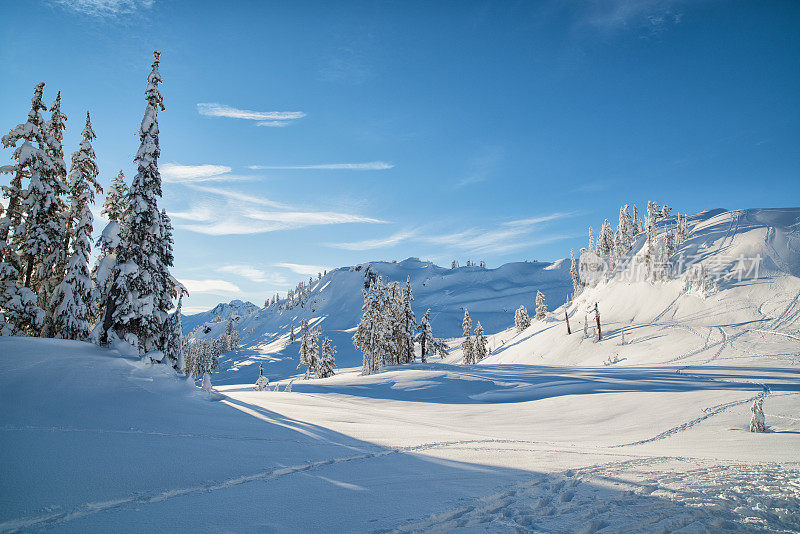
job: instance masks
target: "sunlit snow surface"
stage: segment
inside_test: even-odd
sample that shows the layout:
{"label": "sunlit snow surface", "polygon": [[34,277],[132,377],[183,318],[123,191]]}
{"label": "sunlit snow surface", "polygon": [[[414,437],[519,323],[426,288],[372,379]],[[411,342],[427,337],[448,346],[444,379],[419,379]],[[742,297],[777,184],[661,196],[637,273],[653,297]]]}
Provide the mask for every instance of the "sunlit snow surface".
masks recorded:
{"label": "sunlit snow surface", "polygon": [[[726,252],[762,253],[767,258],[760,276],[722,283],[718,293],[705,296],[683,292],[682,283],[608,282],[586,291],[568,307],[574,333],[567,337],[562,307],[524,331],[501,330],[489,337],[493,355],[476,366],[460,366],[457,345],[447,360],[391,368],[364,378],[352,366],[325,380],[296,380],[292,351],[283,340],[256,337],[238,354],[227,356],[239,369],[220,372],[241,381],[219,386],[212,397],[160,366],[151,366],[84,343],[0,337],[0,531],[52,529],[56,531],[397,532],[462,530],[467,532],[798,531],[800,527],[800,297],[798,225],[800,210],[709,213],[697,220],[686,246],[700,248],[708,261],[719,261]],[[605,338],[599,342],[583,337],[584,309],[598,301]],[[751,403],[763,395],[768,433],[748,433]],[[252,391],[260,360],[281,391]],[[349,335],[342,325],[339,344]]]}

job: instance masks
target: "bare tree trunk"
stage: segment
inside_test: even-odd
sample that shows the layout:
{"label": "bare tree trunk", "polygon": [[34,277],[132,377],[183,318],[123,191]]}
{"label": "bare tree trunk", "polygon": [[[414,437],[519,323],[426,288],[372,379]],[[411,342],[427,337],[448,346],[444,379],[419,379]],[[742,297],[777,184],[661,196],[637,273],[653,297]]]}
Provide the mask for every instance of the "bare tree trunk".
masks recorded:
{"label": "bare tree trunk", "polygon": [[596,322],[598,334],[598,341],[602,340],[602,336],[601,329],[599,313],[598,305],[596,302],[595,307]]}
{"label": "bare tree trunk", "polygon": [[28,263],[25,276],[24,287],[30,288],[31,279],[32,275],[34,260],[33,256],[29,256]]}
{"label": "bare tree trunk", "polygon": [[566,307],[565,308],[565,318],[567,330],[567,334],[570,335],[571,333],[571,332],[568,315]]}

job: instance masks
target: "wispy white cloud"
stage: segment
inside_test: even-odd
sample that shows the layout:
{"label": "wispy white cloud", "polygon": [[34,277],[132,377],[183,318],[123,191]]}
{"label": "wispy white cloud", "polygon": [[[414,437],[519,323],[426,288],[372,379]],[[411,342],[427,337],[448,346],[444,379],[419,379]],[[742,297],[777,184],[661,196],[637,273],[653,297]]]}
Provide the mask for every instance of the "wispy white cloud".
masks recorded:
{"label": "wispy white cloud", "polygon": [[483,229],[473,228],[460,232],[435,236],[427,236],[422,238],[423,241],[440,246],[445,246],[475,252],[491,252],[500,253],[522,248],[529,245],[521,238],[529,232],[522,228],[499,229],[487,231]]}
{"label": "wispy white cloud", "polygon": [[180,281],[190,293],[201,293],[221,295],[242,293],[239,287],[232,283],[224,280],[209,279],[201,280],[194,280],[184,279]]}
{"label": "wispy white cloud", "polygon": [[396,245],[409,239],[414,236],[414,231],[402,231],[387,237],[353,242],[331,243],[327,245],[333,248],[346,250],[357,251],[371,250],[381,248],[385,248]]}
{"label": "wispy white cloud", "polygon": [[256,121],[258,126],[273,127],[283,127],[289,125],[291,120],[292,121],[305,117],[306,113],[298,111],[291,112],[271,111],[257,111],[234,108],[230,106],[216,103],[198,103],[197,107],[199,114],[207,116],[232,118]]}
{"label": "wispy white cloud", "polygon": [[265,271],[249,265],[226,265],[215,269],[219,272],[228,273],[245,278],[254,282],[263,283],[269,283],[275,285],[282,286],[288,284],[287,279],[277,273],[269,273]]}
{"label": "wispy white cloud", "polygon": [[436,246],[438,248],[454,249],[477,253],[501,253],[569,238],[574,236],[561,233],[542,234],[539,230],[541,225],[553,221],[573,216],[574,212],[558,212],[550,214],[504,222],[493,228],[485,228],[473,227],[450,233],[437,234],[425,233],[420,229],[400,231],[386,237],[350,242],[326,244],[327,246],[347,250],[361,251],[392,247],[408,241]]}
{"label": "wispy white cloud", "polygon": [[82,14],[99,17],[113,17],[131,14],[141,10],[150,9],[154,5],[154,0],[50,0],[51,4]]}
{"label": "wispy white cloud", "polygon": [[188,183],[218,181],[240,181],[253,179],[250,177],[240,176],[230,174],[232,169],[227,166],[210,164],[186,165],[175,163],[163,163],[159,168],[163,180],[168,183]]}
{"label": "wispy white cloud", "polygon": [[191,185],[190,187],[195,190],[223,197],[227,199],[243,202],[244,203],[283,209],[287,209],[290,207],[285,204],[255,195],[217,187],[200,185]]}
{"label": "wispy white cloud", "polygon": [[301,274],[309,276],[313,276],[317,274],[328,270],[328,268],[323,266],[315,265],[298,264],[290,263],[275,263],[274,266],[283,268],[288,269],[298,274]]}
{"label": "wispy white cloud", "polygon": [[641,32],[643,37],[662,33],[671,25],[680,24],[683,14],[675,8],[686,0],[606,0],[594,2],[583,3],[584,11],[578,22],[578,26],[589,26],[604,34],[610,34],[631,30]]}
{"label": "wispy white cloud", "polygon": [[576,212],[557,212],[551,214],[509,221],[504,223],[505,226],[530,226],[544,223],[575,216]]}
{"label": "wispy white cloud", "polygon": [[261,165],[254,165],[248,166],[248,169],[255,170],[385,170],[394,168],[394,164],[381,161],[372,161],[374,162],[352,163],[318,164],[302,165],[269,166]]}
{"label": "wispy white cloud", "polygon": [[467,175],[455,184],[455,188],[459,189],[468,185],[486,181],[493,173],[504,157],[504,151],[500,147],[490,146],[480,150],[479,154],[471,158],[468,164]]}
{"label": "wispy white cloud", "polygon": [[317,210],[300,210],[272,200],[254,195],[228,189],[193,184],[189,184],[190,188],[209,195],[205,198],[194,202],[186,211],[171,212],[171,216],[176,219],[187,221],[174,225],[178,228],[209,235],[245,235],[303,228],[311,226],[352,223],[381,223],[386,222],[379,219],[356,214]]}

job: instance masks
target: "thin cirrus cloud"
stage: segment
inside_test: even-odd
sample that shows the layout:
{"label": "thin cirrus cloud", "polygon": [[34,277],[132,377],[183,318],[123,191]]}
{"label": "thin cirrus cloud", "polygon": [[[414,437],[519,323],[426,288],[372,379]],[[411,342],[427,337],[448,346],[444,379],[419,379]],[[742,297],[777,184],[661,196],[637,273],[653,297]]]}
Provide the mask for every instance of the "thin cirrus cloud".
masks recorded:
{"label": "thin cirrus cloud", "polygon": [[394,164],[381,161],[371,161],[373,162],[351,163],[317,164],[297,165],[254,165],[248,166],[248,169],[255,170],[362,170],[385,170],[394,168]]}
{"label": "thin cirrus cloud", "polygon": [[171,213],[172,218],[180,221],[174,227],[207,235],[248,235],[324,225],[355,223],[384,223],[385,221],[375,218],[356,214],[316,210],[299,210],[288,205],[255,195],[221,188],[195,184],[187,184],[189,188],[204,195],[183,211],[176,211]]}
{"label": "thin cirrus cloud", "polygon": [[180,281],[190,293],[199,293],[219,295],[224,295],[241,293],[241,289],[233,283],[223,280],[212,279],[198,280],[184,279]]}
{"label": "thin cirrus cloud", "polygon": [[269,273],[265,271],[249,265],[226,265],[215,269],[219,272],[236,275],[254,282],[263,283],[267,283],[279,286],[283,286],[289,283],[286,278],[276,273]]}
{"label": "thin cirrus cloud", "polygon": [[384,238],[372,239],[360,241],[352,242],[332,243],[328,244],[329,247],[353,251],[360,251],[377,249],[390,247],[399,244],[408,240],[415,235],[415,231],[402,231]]}
{"label": "thin cirrus cloud", "polygon": [[575,216],[577,212],[556,212],[556,213],[540,216],[509,221],[503,224],[506,226],[529,226],[544,223]]}
{"label": "thin cirrus cloud", "polygon": [[287,126],[296,120],[305,117],[306,113],[298,111],[291,112],[271,111],[258,111],[234,108],[235,107],[217,103],[198,103],[197,106],[198,111],[201,115],[213,117],[220,117],[240,119],[255,121],[257,126],[268,127],[283,127]]}
{"label": "thin cirrus cloud", "polygon": [[470,228],[456,232],[443,234],[424,234],[417,230],[405,230],[386,237],[345,243],[328,243],[329,247],[347,250],[360,251],[391,247],[409,241],[479,253],[503,253],[531,246],[540,245],[574,237],[566,234],[552,234],[542,235],[535,233],[537,226],[575,215],[571,212],[558,212],[551,214],[506,222],[495,228]]}
{"label": "thin cirrus cloud", "polygon": [[299,274],[310,276],[313,276],[328,270],[328,268],[323,266],[316,265],[312,265],[289,263],[275,263],[274,266],[287,269]]}
{"label": "thin cirrus cloud", "polygon": [[122,15],[128,15],[144,9],[150,9],[153,5],[155,0],[50,0],[51,4],[85,15],[100,17],[114,17]]}

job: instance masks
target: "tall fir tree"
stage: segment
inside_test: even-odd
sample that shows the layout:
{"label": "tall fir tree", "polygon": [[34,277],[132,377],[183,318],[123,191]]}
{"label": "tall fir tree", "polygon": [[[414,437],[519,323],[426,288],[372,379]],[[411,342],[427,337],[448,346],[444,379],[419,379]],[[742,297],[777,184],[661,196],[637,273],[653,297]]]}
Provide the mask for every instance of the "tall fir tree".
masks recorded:
{"label": "tall fir tree", "polygon": [[581,292],[582,286],[580,279],[579,272],[574,255],[574,253],[571,249],[570,256],[570,274],[573,286],[573,297],[575,297]]}
{"label": "tall fir tree", "polygon": [[[158,159],[160,154],[158,120],[158,112],[165,109],[159,86],[162,80],[159,70],[159,60],[160,52],[156,51],[145,91],[146,107],[139,131],[140,145],[134,160],[137,165],[137,173],[131,185],[129,203],[116,264],[111,298],[103,320],[103,329],[137,347],[140,354],[162,349],[164,326],[171,308],[172,293],[165,288],[170,278],[168,265],[164,263],[164,251],[161,241],[164,237],[165,222],[156,202],[161,195],[161,178],[158,167]],[[174,361],[169,361],[174,367],[178,364]]]}
{"label": "tall fir tree", "polygon": [[401,363],[412,363],[416,360],[414,340],[415,335],[416,319],[411,303],[414,299],[410,279],[410,277],[407,277],[406,285],[402,293],[402,303],[400,311],[401,327],[401,336],[400,357]]}
{"label": "tall fir tree", "polygon": [[[42,101],[44,82],[35,86],[27,121],[17,126],[2,138],[2,147],[14,149],[12,156],[15,163],[3,169],[14,174],[9,185],[3,187],[3,194],[8,200],[8,207],[0,221],[0,312],[3,316],[1,323],[3,335],[29,335],[38,334],[44,320],[45,312],[38,304],[36,293],[29,288],[37,258],[22,247],[29,215],[26,199],[28,188],[23,188],[23,180],[31,180],[36,177],[37,184],[44,180],[41,176],[58,171],[49,153],[44,121],[40,112],[47,109]],[[41,221],[40,217],[30,223]]]}
{"label": "tall fir tree", "polygon": [[87,111],[86,121],[79,150],[73,154],[69,177],[70,197],[70,214],[68,219],[74,221],[71,225],[71,254],[69,258],[64,279],[57,287],[50,300],[50,307],[53,311],[52,335],[59,338],[82,340],[89,338],[92,302],[92,284],[89,271],[89,260],[91,252],[91,235],[93,227],[93,217],[90,207],[94,201],[95,193],[101,193],[102,189],[97,180],[99,172],[96,162],[92,142],[96,137],[91,125],[90,115]]}
{"label": "tall fir tree", "polygon": [[597,239],[597,253],[603,258],[607,260],[610,256],[614,248],[614,238],[612,228],[607,218],[604,221]]}
{"label": "tall fir tree", "polygon": [[618,225],[614,237],[614,253],[613,255],[615,260],[621,259],[629,249],[633,240],[633,224],[627,204],[620,208],[619,219]]}
{"label": "tall fir tree", "polygon": [[635,203],[633,209],[632,232],[632,234],[634,237],[639,234],[642,230],[642,226],[641,221],[638,214],[638,209]]}
{"label": "tall fir tree", "polygon": [[330,338],[325,337],[322,342],[320,350],[320,356],[318,360],[318,366],[316,372],[317,378],[327,378],[335,374],[335,365],[336,347],[332,345]]}
{"label": "tall fir tree", "polygon": [[298,369],[305,365],[305,370],[304,379],[309,379],[312,372],[316,372],[319,366],[318,362],[319,352],[318,340],[319,330],[310,331],[308,321],[304,319],[301,324],[301,341],[299,351]]}
{"label": "tall fir tree", "polygon": [[45,293],[38,293],[51,270],[49,260],[53,259],[63,245],[61,226],[61,208],[59,196],[64,190],[63,182],[59,178],[64,169],[63,160],[57,161],[52,158],[53,148],[57,143],[53,137],[47,133],[45,123],[41,113],[47,109],[42,99],[44,82],[35,87],[27,122],[19,125],[2,138],[4,148],[16,147],[13,154],[18,172],[27,177],[30,181],[20,200],[18,222],[13,240],[19,247],[21,254],[22,279],[24,286],[32,289],[37,295],[40,307],[46,306]]}
{"label": "tall fir tree", "polygon": [[49,177],[49,182],[56,205],[53,218],[48,221],[47,229],[51,243],[50,252],[46,260],[40,267],[38,274],[39,287],[37,293],[39,303],[45,310],[45,319],[41,334],[45,337],[52,337],[54,333],[54,310],[51,304],[54,293],[65,276],[68,258],[70,254],[69,245],[71,228],[74,224],[70,206],[65,197],[69,192],[69,186],[63,148],[63,134],[65,130],[67,117],[61,110],[61,94],[59,90],[50,110],[50,118],[45,124],[47,151],[55,165],[54,171]]}
{"label": "tall fir tree", "polygon": [[[114,280],[116,262],[122,235],[122,226],[124,217],[128,210],[128,201],[129,191],[124,181],[124,174],[121,169],[118,174],[112,181],[106,196],[101,213],[109,222],[104,229],[96,244],[100,251],[97,261],[91,273],[94,284],[94,288],[92,300],[95,320],[98,312],[107,308]],[[98,334],[102,331],[102,324],[97,330]]]}
{"label": "tall fir tree", "polygon": [[183,286],[180,286],[176,308],[170,318],[165,324],[167,331],[165,335],[164,353],[168,361],[176,361],[176,370],[182,374],[187,374],[187,362],[184,338],[182,330],[182,297],[189,294]]}
{"label": "tall fir tree", "polygon": [[475,350],[472,337],[472,322],[468,310],[465,309],[464,317],[462,322],[463,336],[464,338],[461,345],[463,361],[464,364],[471,364],[475,363]]}
{"label": "tall fir tree", "polygon": [[480,361],[488,356],[488,350],[487,346],[488,342],[484,334],[484,330],[480,322],[478,321],[474,330],[475,336],[474,350],[475,352],[475,362]]}
{"label": "tall fir tree", "polygon": [[354,346],[363,353],[362,376],[380,372],[386,350],[389,334],[384,312],[387,308],[385,293],[381,278],[377,277],[363,293],[364,301],[362,308],[362,317],[353,337]]}
{"label": "tall fir tree", "polygon": [[112,221],[121,222],[128,209],[129,190],[124,180],[125,179],[124,172],[120,170],[117,176],[113,178],[108,190],[101,213],[108,221]]}
{"label": "tall fir tree", "polygon": [[545,319],[547,312],[547,306],[545,296],[542,292],[537,290],[536,301],[535,299],[536,307],[536,313],[535,317],[537,320],[541,320]]}
{"label": "tall fir tree", "polygon": [[530,326],[531,322],[528,312],[524,305],[522,305],[515,311],[515,327],[518,332],[521,332]]}

